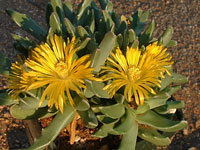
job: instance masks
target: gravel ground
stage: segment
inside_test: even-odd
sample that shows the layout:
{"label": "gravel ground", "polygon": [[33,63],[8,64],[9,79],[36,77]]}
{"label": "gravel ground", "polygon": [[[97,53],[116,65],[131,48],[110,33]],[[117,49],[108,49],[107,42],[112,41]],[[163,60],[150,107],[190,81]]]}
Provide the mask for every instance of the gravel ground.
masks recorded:
{"label": "gravel ground", "polygon": [[[189,81],[187,84],[183,85],[181,90],[176,93],[175,99],[184,101],[186,105],[184,109],[185,119],[190,123],[184,130],[177,133],[168,149],[171,150],[200,150],[200,47],[200,0],[153,0],[149,1],[145,0],[112,0],[115,8],[119,15],[130,15],[139,8],[143,10],[150,10],[150,19],[154,19],[157,24],[156,29],[155,36],[161,35],[168,25],[172,25],[174,28],[174,34],[173,39],[178,41],[178,46],[170,50],[171,53],[175,62],[174,67],[175,71],[188,77]],[[5,9],[12,8],[20,12],[26,13],[42,26],[45,27],[45,6],[48,0],[0,0],[0,50],[12,60],[15,60],[16,53],[13,48],[10,33],[15,33],[27,36],[27,34],[14,24],[5,12]],[[0,149],[21,149],[29,146],[24,127],[22,122],[11,117],[9,113],[9,107],[0,107]],[[2,80],[1,75],[0,80]]]}

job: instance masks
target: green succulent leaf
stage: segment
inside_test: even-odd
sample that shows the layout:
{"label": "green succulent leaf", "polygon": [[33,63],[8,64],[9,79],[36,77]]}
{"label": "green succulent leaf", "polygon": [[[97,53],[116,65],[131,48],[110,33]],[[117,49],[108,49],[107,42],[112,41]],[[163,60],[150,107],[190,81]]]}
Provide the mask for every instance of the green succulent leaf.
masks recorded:
{"label": "green succulent leaf", "polygon": [[78,26],[77,29],[79,34],[81,38],[89,37],[89,33],[81,26]]}
{"label": "green succulent leaf", "polygon": [[75,17],[73,11],[72,3],[68,0],[69,1],[65,1],[63,5],[63,9],[66,17],[67,18],[72,22],[73,22]]}
{"label": "green succulent leaf", "polygon": [[89,14],[87,19],[86,26],[88,26],[92,34],[93,32],[94,34],[95,28],[95,17],[94,12],[92,9]]}
{"label": "green succulent leaf", "polygon": [[161,81],[161,86],[160,91],[161,91],[171,84],[173,82],[172,77],[167,74],[166,73],[165,78],[164,77]]}
{"label": "green succulent leaf", "polygon": [[132,43],[136,40],[136,34],[133,29],[129,29],[128,32],[129,38],[129,42]]}
{"label": "green succulent leaf", "polygon": [[68,104],[64,109],[64,111],[63,113],[59,112],[55,117],[51,123],[48,127],[42,130],[42,134],[41,135],[34,143],[29,149],[30,150],[38,150],[43,149],[53,141],[64,127],[66,127],[73,119],[75,114],[75,110]]}
{"label": "green succulent leaf", "polygon": [[150,110],[150,105],[149,107],[148,103],[145,102],[143,105],[138,106],[138,107],[135,113],[137,114],[141,114],[146,112],[146,111]]}
{"label": "green succulent leaf", "polygon": [[103,10],[105,9],[109,1],[107,0],[99,0],[101,7]]}
{"label": "green succulent leaf", "polygon": [[123,114],[124,116],[125,110],[124,105],[122,104],[118,104],[120,103],[108,106],[100,106],[99,109],[102,113],[111,118],[115,119],[120,118]]}
{"label": "green succulent leaf", "polygon": [[126,133],[126,134],[123,135],[120,145],[118,149],[121,150],[134,150],[136,146],[138,131],[138,125],[133,119],[133,123],[131,127]]}
{"label": "green succulent leaf", "polygon": [[139,37],[140,45],[140,46],[143,45],[147,45],[151,39],[153,32],[155,28],[155,24],[154,20],[153,20],[150,25],[149,25],[144,33]]}
{"label": "green succulent leaf", "polygon": [[134,30],[136,34],[137,35],[138,35],[143,31],[149,16],[149,11],[145,11],[144,14],[142,10],[138,10],[135,14],[133,14],[132,18],[134,19],[130,20],[131,22],[131,26]]}
{"label": "green succulent leaf", "polygon": [[67,17],[66,19],[65,17],[64,22],[66,26],[66,28],[68,32],[71,36],[75,36],[76,34],[76,30],[72,23],[71,22]]}
{"label": "green succulent leaf", "polygon": [[138,115],[137,114],[136,121],[138,121],[140,124],[144,124],[152,127],[157,129],[161,131],[169,132],[173,132],[184,128],[187,124],[187,122],[185,121],[175,121],[169,120],[160,115],[159,115],[156,113],[150,110],[142,114]]}
{"label": "green succulent leaf", "polygon": [[111,1],[108,1],[107,6],[106,4],[105,10],[110,14],[112,14],[113,10],[113,5]]}
{"label": "green succulent leaf", "polygon": [[170,95],[165,93],[163,93],[165,94],[161,93],[159,94],[158,94],[154,96],[149,98],[149,100],[144,103],[147,103],[149,105],[150,109],[152,109],[166,104],[166,102],[170,97]]}
{"label": "green succulent leaf", "polygon": [[87,10],[91,5],[92,0],[84,0],[83,3],[80,4],[78,15],[77,16],[79,21],[84,14],[86,9]]}
{"label": "green succulent leaf", "polygon": [[111,131],[114,125],[114,123],[109,123],[111,124],[103,124],[100,129],[99,129],[93,134],[91,135],[94,137],[99,138],[103,138],[108,136],[109,131]]}
{"label": "green succulent leaf", "polygon": [[166,46],[171,40],[173,33],[174,32],[172,27],[170,25],[163,34],[160,39],[159,42],[161,45]]}
{"label": "green succulent leaf", "polygon": [[133,48],[137,48],[139,45],[139,41],[137,40],[135,40],[131,46]]}
{"label": "green succulent leaf", "polygon": [[53,12],[50,16],[50,26],[52,30],[53,33],[56,34],[61,35],[62,34],[61,23],[59,18],[57,14],[58,13]]}
{"label": "green succulent leaf", "polygon": [[0,68],[0,74],[7,75],[8,75],[10,71],[11,63],[9,59],[0,52],[0,61],[1,59]]}
{"label": "green succulent leaf", "polygon": [[27,56],[28,55],[28,51],[33,49],[34,47],[35,49],[36,44],[35,42],[26,37],[26,38],[23,37],[19,35],[13,34],[11,34],[12,37],[15,41],[14,45],[16,49],[20,52],[21,52]]}
{"label": "green succulent leaf", "polygon": [[170,137],[166,137],[160,134],[156,129],[150,128],[139,127],[138,134],[139,137],[143,139],[156,145],[162,146],[166,146],[170,144],[171,142],[172,141],[168,138]]}
{"label": "green succulent leaf", "polygon": [[137,142],[136,149],[134,150],[156,150],[157,148],[157,146],[151,143],[144,140],[143,140],[139,142]]}
{"label": "green succulent leaf", "polygon": [[20,119],[25,119],[29,117],[27,116],[30,116],[34,114],[36,110],[34,109],[24,109],[19,106],[21,105],[15,104],[12,106],[11,105],[10,111],[11,115],[15,118]]}
{"label": "green succulent leaf", "polygon": [[60,25],[63,33],[65,34],[66,32],[65,23],[64,25],[64,21],[65,13],[64,15],[63,5],[61,0],[51,0],[51,4],[53,8],[53,10],[58,16],[60,21]]}
{"label": "green succulent leaf", "polygon": [[86,85],[88,90],[89,90],[95,95],[98,97],[103,98],[110,98],[110,95],[109,95],[107,90],[103,90],[103,89],[105,85],[103,82],[91,81],[93,82],[88,82]]}
{"label": "green succulent leaf", "polygon": [[82,99],[76,108],[77,110],[81,111],[85,111],[89,109],[90,108],[90,104],[86,101],[88,100]]}
{"label": "green succulent leaf", "polygon": [[52,7],[51,3],[48,3],[46,7],[46,21],[47,25],[49,25],[50,15],[51,15],[53,11],[53,7]]}
{"label": "green succulent leaf", "polygon": [[93,55],[93,59],[92,62],[91,67],[93,67],[95,72],[99,72],[101,68],[101,67],[105,62],[107,58],[110,54],[110,53],[113,49],[115,45],[116,36],[111,32],[108,32],[105,36],[101,43],[100,44],[99,48],[97,49]]}
{"label": "green succulent leaf", "polygon": [[103,124],[106,124],[115,123],[119,120],[117,119],[113,119],[104,115],[97,115],[97,119]]}
{"label": "green succulent leaf", "polygon": [[170,110],[175,109],[183,108],[184,106],[184,102],[182,101],[167,101],[166,105],[158,107],[154,109],[157,113],[161,114],[165,114],[170,113]]}
{"label": "green succulent leaf", "polygon": [[106,30],[107,32],[111,30],[111,29],[114,24],[114,23],[111,17],[107,11],[105,10],[104,9],[103,14],[106,27]]}
{"label": "green succulent leaf", "polygon": [[124,95],[120,94],[116,94],[115,93],[114,98],[116,101],[117,102],[121,104],[123,104],[125,100],[125,99]]}
{"label": "green succulent leaf", "polygon": [[166,46],[167,47],[172,47],[177,46],[177,41],[174,40],[170,40]]}
{"label": "green succulent leaf", "polygon": [[123,36],[125,30],[128,30],[128,26],[126,21],[122,21],[117,31],[116,30],[116,35],[120,34],[120,32]]}
{"label": "green succulent leaf", "polygon": [[116,124],[115,125],[113,129],[114,132],[121,134],[126,134],[132,126],[135,119],[135,114],[133,114],[133,112],[128,109],[126,109],[125,115],[122,117],[121,118],[120,122]]}
{"label": "green succulent leaf", "polygon": [[172,72],[172,79],[173,83],[180,84],[182,84],[188,82],[188,81],[187,77],[183,76],[183,75]]}
{"label": "green succulent leaf", "polygon": [[85,111],[78,111],[79,114],[83,120],[85,125],[90,128],[94,128],[98,126],[98,121],[94,113],[91,109],[89,109]]}
{"label": "green succulent leaf", "polygon": [[6,92],[4,93],[0,93],[0,106],[4,106],[9,105],[16,104],[19,102],[16,100],[14,100],[10,98]]}
{"label": "green succulent leaf", "polygon": [[24,30],[33,35],[33,36],[41,41],[43,40],[46,35],[46,31],[42,28],[33,20],[28,16],[24,14],[22,14],[11,9],[5,11],[8,13],[8,14],[13,20],[16,24]]}
{"label": "green succulent leaf", "polygon": [[85,48],[91,39],[90,38],[86,38],[86,39],[82,41],[78,46],[77,44],[78,50],[81,50]]}

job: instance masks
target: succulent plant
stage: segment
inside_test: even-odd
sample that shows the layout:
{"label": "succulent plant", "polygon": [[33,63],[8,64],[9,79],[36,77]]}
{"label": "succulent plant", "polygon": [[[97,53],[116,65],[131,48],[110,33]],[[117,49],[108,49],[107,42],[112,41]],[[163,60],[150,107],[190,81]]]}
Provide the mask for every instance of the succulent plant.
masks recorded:
{"label": "succulent plant", "polygon": [[[110,81],[106,82],[92,81],[87,80],[85,83],[86,87],[82,92],[84,97],[79,97],[76,93],[72,93],[74,104],[73,108],[67,101],[67,104],[62,112],[54,107],[48,107],[48,98],[39,106],[41,97],[46,87],[37,88],[20,93],[18,101],[12,100],[6,92],[0,93],[1,105],[8,105],[12,104],[10,111],[13,117],[20,119],[39,119],[54,116],[54,119],[48,127],[42,130],[42,134],[29,149],[43,149],[53,141],[63,128],[72,122],[76,113],[78,113],[88,128],[95,128],[96,132],[92,135],[95,137],[103,138],[109,135],[122,135],[122,138],[119,150],[148,149],[155,147],[151,143],[161,146],[169,145],[171,141],[168,133],[172,133],[185,127],[187,124],[179,114],[181,114],[180,109],[184,107],[183,101],[176,101],[172,96],[176,91],[180,89],[180,85],[188,81],[184,76],[173,72],[171,65],[167,68],[169,74],[165,73],[162,78],[160,87],[155,87],[156,94],[149,94],[149,100],[145,100],[143,105],[136,105],[128,101],[120,90],[111,98],[108,90],[104,88]],[[11,34],[15,41],[14,46],[20,53],[23,57],[27,58],[29,54],[41,41],[51,45],[51,39],[55,34],[63,37],[63,39],[75,37],[79,39],[78,46],[78,50],[76,54],[78,58],[86,54],[91,54],[91,66],[96,77],[101,76],[100,70],[105,64],[111,52],[116,50],[117,46],[124,54],[127,47],[138,49],[144,54],[148,45],[158,40],[158,45],[165,47],[176,46],[176,41],[172,40],[173,28],[169,26],[158,39],[152,37],[155,26],[154,20],[147,26],[149,11],[145,11],[139,10],[130,17],[121,16],[121,18],[116,14],[110,1],[106,0],[99,0],[100,7],[92,0],[85,0],[79,5],[77,10],[74,10],[70,1],[65,1],[63,4],[61,0],[51,0],[46,9],[46,22],[48,26],[48,30],[44,29],[28,16],[13,10],[6,10],[17,25],[36,38],[32,40],[26,37],[25,38],[19,35]],[[0,73],[6,73],[10,72],[10,61],[0,53],[0,57],[3,62],[0,66]],[[175,115],[177,118],[177,113],[179,118],[175,120]]]}

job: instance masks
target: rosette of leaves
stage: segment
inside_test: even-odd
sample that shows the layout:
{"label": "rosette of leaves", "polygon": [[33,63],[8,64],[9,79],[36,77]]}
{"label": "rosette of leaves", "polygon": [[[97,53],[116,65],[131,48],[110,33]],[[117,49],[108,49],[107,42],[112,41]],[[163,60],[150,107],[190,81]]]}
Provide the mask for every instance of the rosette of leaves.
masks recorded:
{"label": "rosette of leaves", "polygon": [[[122,94],[118,93],[111,99],[107,91],[103,89],[104,83],[95,81],[91,82],[87,81],[87,89],[83,92],[87,100],[83,99],[78,96],[74,95],[73,99],[76,105],[74,109],[68,104],[62,113],[53,108],[50,109],[47,105],[47,100],[38,108],[40,98],[44,89],[40,88],[35,90],[29,91],[21,95],[19,101],[11,100],[9,96],[2,90],[0,94],[0,105],[8,105],[12,104],[11,110],[11,114],[18,119],[39,119],[54,116],[53,120],[49,126],[43,130],[41,135],[29,149],[43,149],[53,141],[62,129],[68,125],[73,119],[76,113],[78,113],[88,128],[96,128],[96,132],[92,135],[95,137],[103,138],[109,135],[122,135],[122,139],[119,148],[120,150],[147,149],[154,149],[156,145],[164,146],[170,144],[170,135],[186,126],[187,122],[183,120],[181,108],[185,106],[183,102],[175,100],[172,95],[180,88],[180,84],[187,82],[187,79],[181,75],[175,73],[170,69],[172,76],[165,75],[165,79],[162,79],[161,88],[156,89],[157,95],[153,96],[141,106],[134,110],[127,102]],[[155,26],[154,20],[146,26],[149,14],[149,10],[144,12],[139,10],[128,18],[124,16],[119,17],[114,10],[112,3],[108,0],[99,0],[100,7],[92,0],[85,0],[79,4],[78,9],[74,10],[70,1],[65,1],[63,4],[61,0],[52,0],[47,4],[46,13],[46,22],[49,30],[44,29],[28,16],[13,10],[6,10],[10,17],[24,30],[31,34],[36,40],[13,34],[12,36],[15,41],[13,46],[26,57],[31,50],[40,42],[49,42],[50,37],[55,34],[63,36],[63,38],[76,36],[81,40],[77,57],[88,53],[92,53],[92,66],[97,77],[102,66],[105,62],[110,53],[115,47],[119,47],[123,50],[127,47],[138,47],[145,51],[145,46],[157,40],[165,47],[175,46],[177,41],[171,40],[173,32],[172,27],[168,27],[164,32],[161,37],[157,39],[152,37]],[[8,59],[2,55],[0,55],[2,62],[0,68],[0,73],[8,73],[10,69],[10,64]]]}

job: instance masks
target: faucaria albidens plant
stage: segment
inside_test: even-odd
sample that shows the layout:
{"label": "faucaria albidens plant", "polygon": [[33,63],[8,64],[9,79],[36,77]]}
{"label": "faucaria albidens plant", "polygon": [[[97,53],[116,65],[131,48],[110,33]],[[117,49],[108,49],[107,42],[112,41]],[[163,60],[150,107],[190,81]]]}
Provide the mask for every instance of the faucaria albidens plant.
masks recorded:
{"label": "faucaria albidens plant", "polygon": [[0,92],[1,104],[8,105],[12,105],[10,111],[13,117],[20,119],[39,119],[54,116],[53,120],[49,126],[43,130],[41,135],[29,149],[43,149],[47,146],[52,143],[61,130],[68,125],[71,127],[71,138],[70,143],[73,145],[76,127],[75,122],[79,115],[87,128],[95,128],[94,137],[103,138],[109,135],[122,135],[121,143],[118,145],[120,150],[148,149],[147,147],[155,148],[155,145],[164,146],[170,144],[170,135],[186,126],[187,122],[183,120],[180,108],[184,107],[184,103],[180,101],[176,101],[172,96],[187,79],[181,75],[174,73],[172,69],[173,62],[171,55],[167,51],[167,47],[176,45],[176,41],[172,40],[173,28],[169,26],[159,39],[152,37],[155,26],[154,20],[145,28],[149,13],[139,10],[127,19],[125,16],[120,17],[116,14],[110,1],[106,0],[99,0],[100,9],[93,0],[85,0],[79,6],[77,10],[74,10],[70,1],[51,0],[46,9],[46,20],[48,27],[47,31],[38,25],[36,22],[26,15],[12,10],[7,10],[7,12],[18,25],[33,36],[39,40],[34,40],[14,34],[11,35],[15,41],[14,45],[15,49],[19,51],[19,60],[11,65],[8,59],[1,54],[0,56],[3,61],[0,67],[1,73],[6,73],[8,78],[8,87],[7,92]]}

